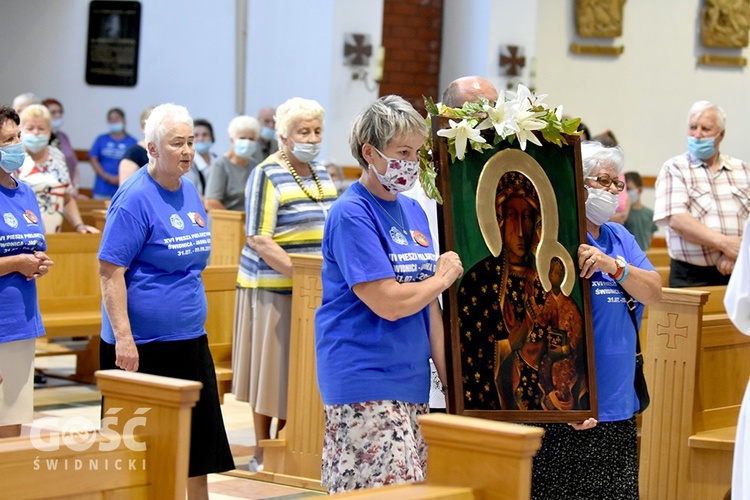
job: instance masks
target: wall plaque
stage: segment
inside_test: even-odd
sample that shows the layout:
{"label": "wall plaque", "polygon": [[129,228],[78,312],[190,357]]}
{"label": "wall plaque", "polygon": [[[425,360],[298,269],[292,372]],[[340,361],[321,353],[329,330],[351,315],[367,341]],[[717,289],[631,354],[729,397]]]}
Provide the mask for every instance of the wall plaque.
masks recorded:
{"label": "wall plaque", "polygon": [[135,86],[137,82],[141,4],[137,1],[92,0],[89,7],[89,21],[87,43],[86,82],[91,85],[124,86]]}

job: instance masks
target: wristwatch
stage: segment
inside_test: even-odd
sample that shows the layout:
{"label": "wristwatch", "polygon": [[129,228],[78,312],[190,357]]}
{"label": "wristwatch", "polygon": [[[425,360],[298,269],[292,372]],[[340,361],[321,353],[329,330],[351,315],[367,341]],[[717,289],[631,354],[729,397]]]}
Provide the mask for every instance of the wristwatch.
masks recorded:
{"label": "wristwatch", "polygon": [[620,282],[623,280],[626,275],[626,271],[628,264],[624,257],[618,255],[615,260],[617,268],[616,272],[610,275],[615,281]]}

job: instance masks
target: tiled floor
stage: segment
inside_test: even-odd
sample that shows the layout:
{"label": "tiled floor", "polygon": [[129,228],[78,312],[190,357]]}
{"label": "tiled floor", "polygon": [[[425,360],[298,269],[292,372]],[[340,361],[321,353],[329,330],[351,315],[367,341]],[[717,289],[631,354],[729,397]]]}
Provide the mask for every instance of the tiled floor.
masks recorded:
{"label": "tiled floor", "polygon": [[[35,407],[34,424],[24,427],[22,432],[27,435],[31,432],[33,426],[44,430],[44,418],[55,417],[68,420],[75,417],[82,430],[92,430],[98,428],[101,395],[95,386],[79,384],[49,376],[46,384],[35,386]],[[294,500],[321,496],[323,493],[223,474],[214,474],[209,476],[209,491],[211,500],[252,499]],[[241,470],[250,460],[255,442],[251,413],[248,404],[235,401],[231,394],[227,394],[222,409],[225,424],[236,466]],[[36,359],[36,366],[50,375],[72,375],[75,360],[73,356],[55,356]]]}

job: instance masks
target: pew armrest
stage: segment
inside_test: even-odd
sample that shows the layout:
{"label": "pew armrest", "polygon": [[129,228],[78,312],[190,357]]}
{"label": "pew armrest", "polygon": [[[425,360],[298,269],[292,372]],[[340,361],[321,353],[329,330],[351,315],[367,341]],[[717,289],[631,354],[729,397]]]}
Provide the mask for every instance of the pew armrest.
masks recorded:
{"label": "pew armrest", "polygon": [[699,432],[689,437],[687,445],[691,448],[729,451],[733,451],[735,442],[737,426],[731,426]]}

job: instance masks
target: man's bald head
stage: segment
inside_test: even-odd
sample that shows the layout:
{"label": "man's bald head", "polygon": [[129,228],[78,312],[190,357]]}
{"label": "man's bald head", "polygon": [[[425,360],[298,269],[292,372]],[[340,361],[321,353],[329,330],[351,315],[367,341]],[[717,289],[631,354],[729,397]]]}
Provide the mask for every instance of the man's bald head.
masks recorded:
{"label": "man's bald head", "polygon": [[454,80],[446,89],[443,95],[442,103],[448,107],[457,108],[461,107],[465,102],[476,102],[480,96],[491,101],[496,101],[498,97],[498,93],[494,86],[487,80],[479,76],[466,76]]}

